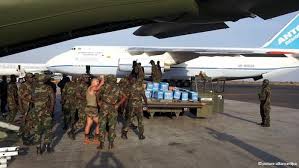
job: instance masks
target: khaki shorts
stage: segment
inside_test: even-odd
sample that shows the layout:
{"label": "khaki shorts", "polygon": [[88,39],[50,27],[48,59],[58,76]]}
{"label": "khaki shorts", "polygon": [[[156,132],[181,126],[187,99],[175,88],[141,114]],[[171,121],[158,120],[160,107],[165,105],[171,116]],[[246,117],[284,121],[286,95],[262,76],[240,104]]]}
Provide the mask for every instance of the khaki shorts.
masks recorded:
{"label": "khaki shorts", "polygon": [[87,116],[92,118],[97,117],[99,116],[98,112],[98,108],[96,107],[88,106],[85,108],[85,112]]}

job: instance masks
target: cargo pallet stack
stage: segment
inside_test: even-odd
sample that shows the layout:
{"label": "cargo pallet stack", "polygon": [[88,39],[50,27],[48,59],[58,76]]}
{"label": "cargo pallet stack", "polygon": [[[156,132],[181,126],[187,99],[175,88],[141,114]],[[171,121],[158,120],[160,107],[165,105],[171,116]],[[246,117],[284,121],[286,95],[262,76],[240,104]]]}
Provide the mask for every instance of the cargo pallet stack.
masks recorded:
{"label": "cargo pallet stack", "polygon": [[197,92],[195,92],[188,90],[180,88],[174,87],[169,87],[169,83],[163,82],[157,83],[153,82],[149,82],[148,84],[147,82],[145,94],[148,99],[154,101],[183,101],[181,102],[187,101],[196,102],[200,101],[200,98]]}

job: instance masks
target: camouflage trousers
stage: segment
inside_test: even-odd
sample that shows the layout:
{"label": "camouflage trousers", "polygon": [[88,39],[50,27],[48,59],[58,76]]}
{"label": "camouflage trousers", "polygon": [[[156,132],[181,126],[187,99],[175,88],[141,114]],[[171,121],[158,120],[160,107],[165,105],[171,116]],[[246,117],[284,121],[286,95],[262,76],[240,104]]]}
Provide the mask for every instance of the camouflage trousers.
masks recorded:
{"label": "camouflage trousers", "polygon": [[78,116],[78,120],[76,124],[76,127],[79,128],[84,128],[86,124],[86,117],[85,108],[85,104],[80,104],[77,108]]}
{"label": "camouflage trousers", "polygon": [[64,114],[64,120],[67,125],[71,128],[71,131],[75,131],[76,127],[75,129],[76,125],[76,114],[77,110],[75,106],[67,105],[69,106],[65,106],[67,107]]}
{"label": "camouflage trousers", "polygon": [[8,118],[8,122],[14,122],[16,116],[18,111],[18,109],[17,105],[13,104],[8,104],[8,111],[9,109]]}
{"label": "camouflage trousers", "polygon": [[63,119],[64,125],[68,126],[69,125],[68,121],[68,117],[70,113],[69,107],[65,104],[61,104],[62,108]]}
{"label": "camouflage trousers", "polygon": [[64,104],[63,109],[63,116],[64,124],[68,126],[74,126],[76,122],[76,107],[72,104]]}
{"label": "camouflage trousers", "polygon": [[100,126],[100,134],[99,139],[102,143],[105,142],[105,136],[107,133],[108,131],[108,140],[109,142],[113,142],[116,136],[115,130],[117,122],[117,111],[113,106],[106,108],[108,107],[103,106],[102,108],[101,106],[101,110],[99,114]]}
{"label": "camouflage trousers", "polygon": [[142,102],[137,102],[129,101],[128,106],[128,110],[125,114],[125,120],[124,125],[122,130],[126,132],[127,132],[129,127],[132,122],[133,118],[136,116],[138,122],[138,126],[139,134],[143,134],[144,133],[143,116],[143,107]]}
{"label": "camouflage trousers", "polygon": [[34,128],[34,141],[36,144],[40,144],[42,142],[42,138],[45,144],[50,144],[52,142],[53,136],[52,127],[53,129],[53,120],[51,116],[48,116],[42,119],[39,119],[37,123]]}
{"label": "camouflage trousers", "polygon": [[26,109],[28,110],[28,114],[26,116],[22,116],[26,118],[22,118],[23,120],[21,124],[20,131],[21,134],[23,134],[23,137],[27,138],[31,136],[32,134],[33,129],[36,124],[38,124],[36,120],[35,119],[37,118],[34,114],[32,110],[33,109]]}
{"label": "camouflage trousers", "polygon": [[266,103],[261,102],[260,107],[260,113],[262,120],[262,124],[266,125],[270,125],[270,109],[271,111],[270,105],[264,104]]}

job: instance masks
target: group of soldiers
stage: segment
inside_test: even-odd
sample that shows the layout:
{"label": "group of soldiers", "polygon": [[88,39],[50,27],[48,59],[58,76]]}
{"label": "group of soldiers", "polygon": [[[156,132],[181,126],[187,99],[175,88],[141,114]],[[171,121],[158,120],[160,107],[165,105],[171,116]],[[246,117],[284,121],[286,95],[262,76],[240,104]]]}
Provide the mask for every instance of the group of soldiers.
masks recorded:
{"label": "group of soldiers", "polygon": [[[151,67],[151,80],[154,82],[160,82],[162,77],[162,69],[160,65],[160,61],[157,61],[157,65],[153,60],[150,61]],[[137,63],[137,61],[133,61],[132,71],[130,75],[133,77],[138,78],[140,80],[144,80],[144,76],[145,76],[144,72],[144,68],[142,67],[141,63]]]}
{"label": "group of soldiers", "polygon": [[[48,83],[50,76],[43,74],[37,74],[27,73],[25,77],[25,81],[21,83],[18,88],[15,76],[10,76],[10,81],[7,85],[7,92],[1,91],[1,93],[7,93],[8,118],[6,118],[9,123],[14,123],[17,113],[20,112],[21,124],[20,135],[24,145],[36,145],[37,153],[39,154],[45,151],[50,152],[54,152],[52,141],[54,137],[53,128],[55,120],[54,117],[54,110],[56,99],[56,94],[52,83]],[[114,148],[114,140],[116,136],[115,129],[118,118],[123,118],[123,126],[121,136],[124,139],[128,139],[127,134],[129,128],[136,129],[138,128],[140,141],[145,139],[144,133],[143,116],[143,100],[147,105],[147,100],[144,93],[143,81],[144,75],[136,75],[132,73],[128,76],[124,78],[118,83],[116,77],[112,75],[108,75],[104,77],[104,84],[96,94],[98,104],[97,111],[99,118],[100,136],[94,136],[100,143],[97,149],[103,149],[106,136],[108,134],[109,148]],[[86,104],[87,97],[87,93],[92,77],[89,75],[83,75],[79,76],[72,76],[71,80],[66,75],[58,84],[61,90],[61,103],[62,107],[61,111],[63,116],[63,128],[73,141],[76,137],[76,133],[86,125],[86,117],[88,116]],[[136,116],[138,123],[138,127],[134,126],[131,120]],[[5,81],[5,76],[0,84],[2,89]],[[5,102],[4,98],[1,103]]]}
{"label": "group of soldiers", "polygon": [[[147,105],[147,100],[145,96],[143,84],[144,73],[139,73],[143,70],[139,65],[139,68],[128,76],[121,79],[119,83],[117,83],[117,78],[112,75],[108,75],[103,78],[104,83],[96,93],[97,110],[97,114],[93,114],[93,107],[91,107],[86,104],[89,99],[87,92],[90,84],[90,79],[86,74],[80,77],[72,76],[72,80],[66,83],[62,89],[62,109],[64,117],[64,129],[70,128],[67,134],[70,138],[74,140],[75,136],[79,129],[86,125],[86,118],[91,117],[89,118],[98,117],[99,119],[99,125],[100,131],[99,135],[95,134],[94,138],[95,145],[99,141],[98,149],[103,149],[106,137],[107,134],[109,143],[108,149],[112,149],[114,146],[114,140],[116,136],[115,129],[118,118],[122,118],[123,126],[121,136],[124,139],[128,139],[127,134],[130,126],[134,129],[138,129],[140,141],[141,140],[145,139],[144,133],[143,116],[143,100]],[[89,141],[90,135],[86,134],[85,137],[84,143],[88,144],[92,142]],[[136,116],[138,123],[138,127],[133,125],[132,120]],[[62,86],[62,84],[58,82],[58,86]],[[69,81],[64,79],[61,81]],[[135,72],[140,72],[136,74]]]}
{"label": "group of soldiers", "polygon": [[[16,81],[16,76],[10,75],[10,81],[8,84],[4,75],[0,84],[1,111],[3,116],[6,116],[6,102],[9,112],[6,118],[8,122],[13,123],[18,112],[20,112],[21,117],[21,126],[20,135],[25,145],[36,145],[37,153],[42,153],[43,151],[54,152],[52,142],[54,135],[52,130],[54,125],[54,110],[56,99],[56,85],[51,82],[51,76],[43,74],[38,74],[26,73],[25,80],[18,88]],[[98,79],[103,81],[96,93],[96,111],[99,118],[99,135],[94,136],[99,143],[98,149],[103,149],[106,136],[108,134],[109,149],[113,148],[116,135],[115,129],[118,119],[121,118],[123,122],[121,134],[121,139],[128,139],[128,134],[129,129],[138,129],[138,136],[140,140],[145,139],[144,133],[143,116],[143,101],[147,107],[147,99],[145,95],[143,83],[144,79],[144,69],[139,62],[133,62],[132,71],[130,75],[121,79],[117,84],[117,78],[111,74]],[[91,75],[72,76],[72,80],[65,75],[58,85],[61,91],[61,100],[63,119],[63,128],[67,133],[70,139],[75,140],[76,136],[80,129],[85,128],[88,115],[88,109],[87,105],[88,95],[87,93],[92,79]],[[264,80],[262,89],[259,95],[261,103],[260,109],[262,120],[261,126],[266,127],[270,127],[270,101],[271,91],[269,85],[269,80]],[[151,61],[152,67],[152,79],[155,83],[161,80],[161,75],[159,75],[161,68],[158,62],[156,66],[153,60]],[[135,116],[138,122],[138,127],[132,123]],[[85,140],[90,138],[91,135],[85,135]]]}
{"label": "group of soldiers", "polygon": [[[21,124],[20,132],[19,134],[22,138],[24,145],[34,144],[38,144],[38,150],[41,151],[41,142],[44,142],[44,147],[48,152],[52,152],[51,141],[53,136],[52,132],[53,122],[53,118],[55,99],[55,95],[56,87],[54,91],[53,86],[56,84],[51,83],[51,76],[44,74],[37,74],[27,73],[25,77],[26,81],[20,84],[18,88],[16,81],[16,76],[12,75],[10,77],[10,81],[8,84],[5,76],[2,77],[2,82],[0,83],[1,93],[1,106],[2,116],[10,123],[14,123],[18,112],[20,112]],[[8,113],[8,117],[6,114],[6,103],[7,101]]]}

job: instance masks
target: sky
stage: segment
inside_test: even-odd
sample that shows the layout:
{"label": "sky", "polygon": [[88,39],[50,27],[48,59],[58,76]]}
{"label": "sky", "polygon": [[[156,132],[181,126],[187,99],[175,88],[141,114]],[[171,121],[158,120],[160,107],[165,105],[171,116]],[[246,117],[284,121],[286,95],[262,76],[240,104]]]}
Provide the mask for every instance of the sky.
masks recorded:
{"label": "sky", "polygon": [[[73,47],[78,45],[107,46],[167,46],[182,47],[186,46],[191,47],[234,47],[251,48],[260,47],[268,41],[290,21],[299,12],[296,12],[266,20],[259,18],[260,17],[242,19],[236,22],[226,22],[230,28],[219,30],[176,37],[164,39],[157,39],[153,37],[139,37],[132,34],[137,28],[133,28],[124,30],[107,33],[79,38],[32,50],[0,58],[0,62],[36,63],[46,63],[50,58],[67,51]],[[282,77],[276,77],[271,80],[278,81],[295,81],[299,82],[299,75],[298,77],[299,69]]]}

